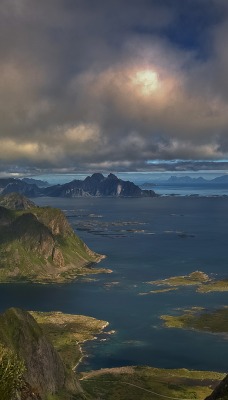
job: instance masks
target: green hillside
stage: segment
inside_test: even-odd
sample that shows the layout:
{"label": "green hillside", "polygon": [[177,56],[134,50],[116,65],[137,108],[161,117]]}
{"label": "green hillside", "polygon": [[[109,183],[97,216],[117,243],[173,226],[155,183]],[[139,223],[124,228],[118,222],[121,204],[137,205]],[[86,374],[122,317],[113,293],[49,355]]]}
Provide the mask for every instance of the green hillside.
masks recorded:
{"label": "green hillside", "polygon": [[77,276],[91,273],[106,272],[106,270],[91,268],[93,263],[98,262],[104,257],[90,250],[85,244],[74,232],[62,211],[58,209],[47,207],[35,207],[31,208],[29,203],[29,208],[21,210],[9,209],[0,206],[0,282],[26,281],[39,282],[43,283],[48,282],[65,282],[76,278]]}

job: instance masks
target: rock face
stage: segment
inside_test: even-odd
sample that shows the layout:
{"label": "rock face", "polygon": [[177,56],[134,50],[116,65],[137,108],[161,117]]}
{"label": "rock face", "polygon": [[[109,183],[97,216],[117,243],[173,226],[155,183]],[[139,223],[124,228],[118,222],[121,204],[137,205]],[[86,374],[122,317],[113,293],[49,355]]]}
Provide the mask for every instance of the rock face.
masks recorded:
{"label": "rock face", "polygon": [[83,268],[91,264],[99,261],[103,257],[91,251],[79,237],[74,232],[61,210],[48,207],[36,207],[30,208],[32,203],[23,201],[29,208],[24,210],[10,210],[0,206],[0,281],[16,281],[20,280],[24,281],[28,280],[38,282],[64,282],[74,278],[79,274],[83,274]]}
{"label": "rock face", "polygon": [[214,390],[211,395],[206,398],[205,400],[227,400],[228,398],[228,374]]}
{"label": "rock face", "polygon": [[100,197],[152,197],[156,196],[155,192],[151,190],[143,190],[130,181],[124,181],[120,179],[113,174],[109,174],[106,179],[101,173],[96,173],[91,176],[92,177],[88,176],[84,181],[77,180],[67,183],[63,185],[58,185],[54,186],[44,189],[43,193],[48,196],[59,197],[87,197],[91,196]]}
{"label": "rock face", "polygon": [[31,394],[34,393],[33,399],[46,399],[48,394],[56,394],[60,391],[73,394],[80,394],[82,391],[75,374],[71,371],[67,371],[59,355],[47,338],[41,328],[29,313],[20,309],[12,308],[0,315],[0,344],[14,352],[25,365],[25,371],[23,375],[24,380],[23,391],[27,392],[27,396],[22,398],[29,399]]}

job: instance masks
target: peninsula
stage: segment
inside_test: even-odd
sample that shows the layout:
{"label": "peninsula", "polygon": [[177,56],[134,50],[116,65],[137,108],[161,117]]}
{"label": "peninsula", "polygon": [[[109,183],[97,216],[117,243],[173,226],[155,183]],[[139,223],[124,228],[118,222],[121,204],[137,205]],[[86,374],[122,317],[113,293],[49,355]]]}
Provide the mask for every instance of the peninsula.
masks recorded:
{"label": "peninsula", "polygon": [[[0,198],[0,282],[28,281],[42,283],[62,283],[70,281],[81,275],[103,272],[110,272],[108,270],[92,268],[93,264],[99,262],[104,256],[98,254],[89,249],[86,245],[74,232],[62,211],[58,209],[49,207],[37,207],[34,203],[20,195],[16,194],[11,194]],[[3,203],[5,207],[1,206]]]}

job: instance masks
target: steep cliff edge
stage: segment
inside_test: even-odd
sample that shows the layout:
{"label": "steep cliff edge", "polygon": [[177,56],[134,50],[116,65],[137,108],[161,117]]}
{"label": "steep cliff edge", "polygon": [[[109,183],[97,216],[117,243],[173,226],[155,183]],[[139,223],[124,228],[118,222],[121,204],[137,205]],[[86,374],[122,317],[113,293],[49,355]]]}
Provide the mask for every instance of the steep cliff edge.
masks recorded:
{"label": "steep cliff edge", "polygon": [[227,375],[214,390],[211,395],[207,396],[205,400],[228,400],[228,375]]}
{"label": "steep cliff edge", "polygon": [[106,271],[91,268],[91,265],[100,261],[104,257],[90,250],[86,245],[74,232],[61,210],[48,207],[32,207],[29,202],[27,209],[19,210],[10,210],[0,206],[0,281],[14,281],[53,282],[65,282],[74,279],[79,275]]}
{"label": "steep cliff edge", "polygon": [[[14,355],[14,360],[18,360],[23,366],[23,371],[20,385],[16,391],[18,399],[37,399],[46,400],[49,395],[56,394],[55,399],[69,399],[73,398],[82,399],[84,398],[81,387],[75,374],[66,368],[62,360],[50,341],[47,338],[42,329],[35,320],[28,312],[16,308],[12,308],[0,315],[0,344],[4,349]],[[5,374],[5,381],[11,379],[10,374],[7,374],[7,368]],[[0,393],[4,386],[0,384]],[[10,392],[5,399],[10,399]],[[1,359],[0,361],[0,367],[2,367]],[[8,390],[12,388],[10,384]]]}

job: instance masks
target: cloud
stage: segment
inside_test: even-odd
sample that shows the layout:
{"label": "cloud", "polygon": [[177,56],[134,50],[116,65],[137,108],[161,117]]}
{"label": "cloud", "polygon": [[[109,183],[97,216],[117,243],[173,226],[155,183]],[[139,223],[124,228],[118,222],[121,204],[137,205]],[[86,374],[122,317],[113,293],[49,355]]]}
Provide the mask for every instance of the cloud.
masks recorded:
{"label": "cloud", "polygon": [[[118,169],[134,169],[147,167],[147,160],[159,159],[218,160],[227,157],[228,149],[227,129],[228,123],[228,91],[227,78],[228,58],[226,52],[228,33],[228,4],[222,0],[198,0],[181,2],[173,0],[172,6],[166,0],[149,2],[145,0],[117,1],[87,0],[73,2],[69,0],[48,0],[44,1],[26,0],[2,0],[0,7],[0,94],[0,156],[3,167],[11,164],[31,168],[41,168]],[[186,30],[183,35],[182,24],[189,16],[193,28],[186,23]]]}

